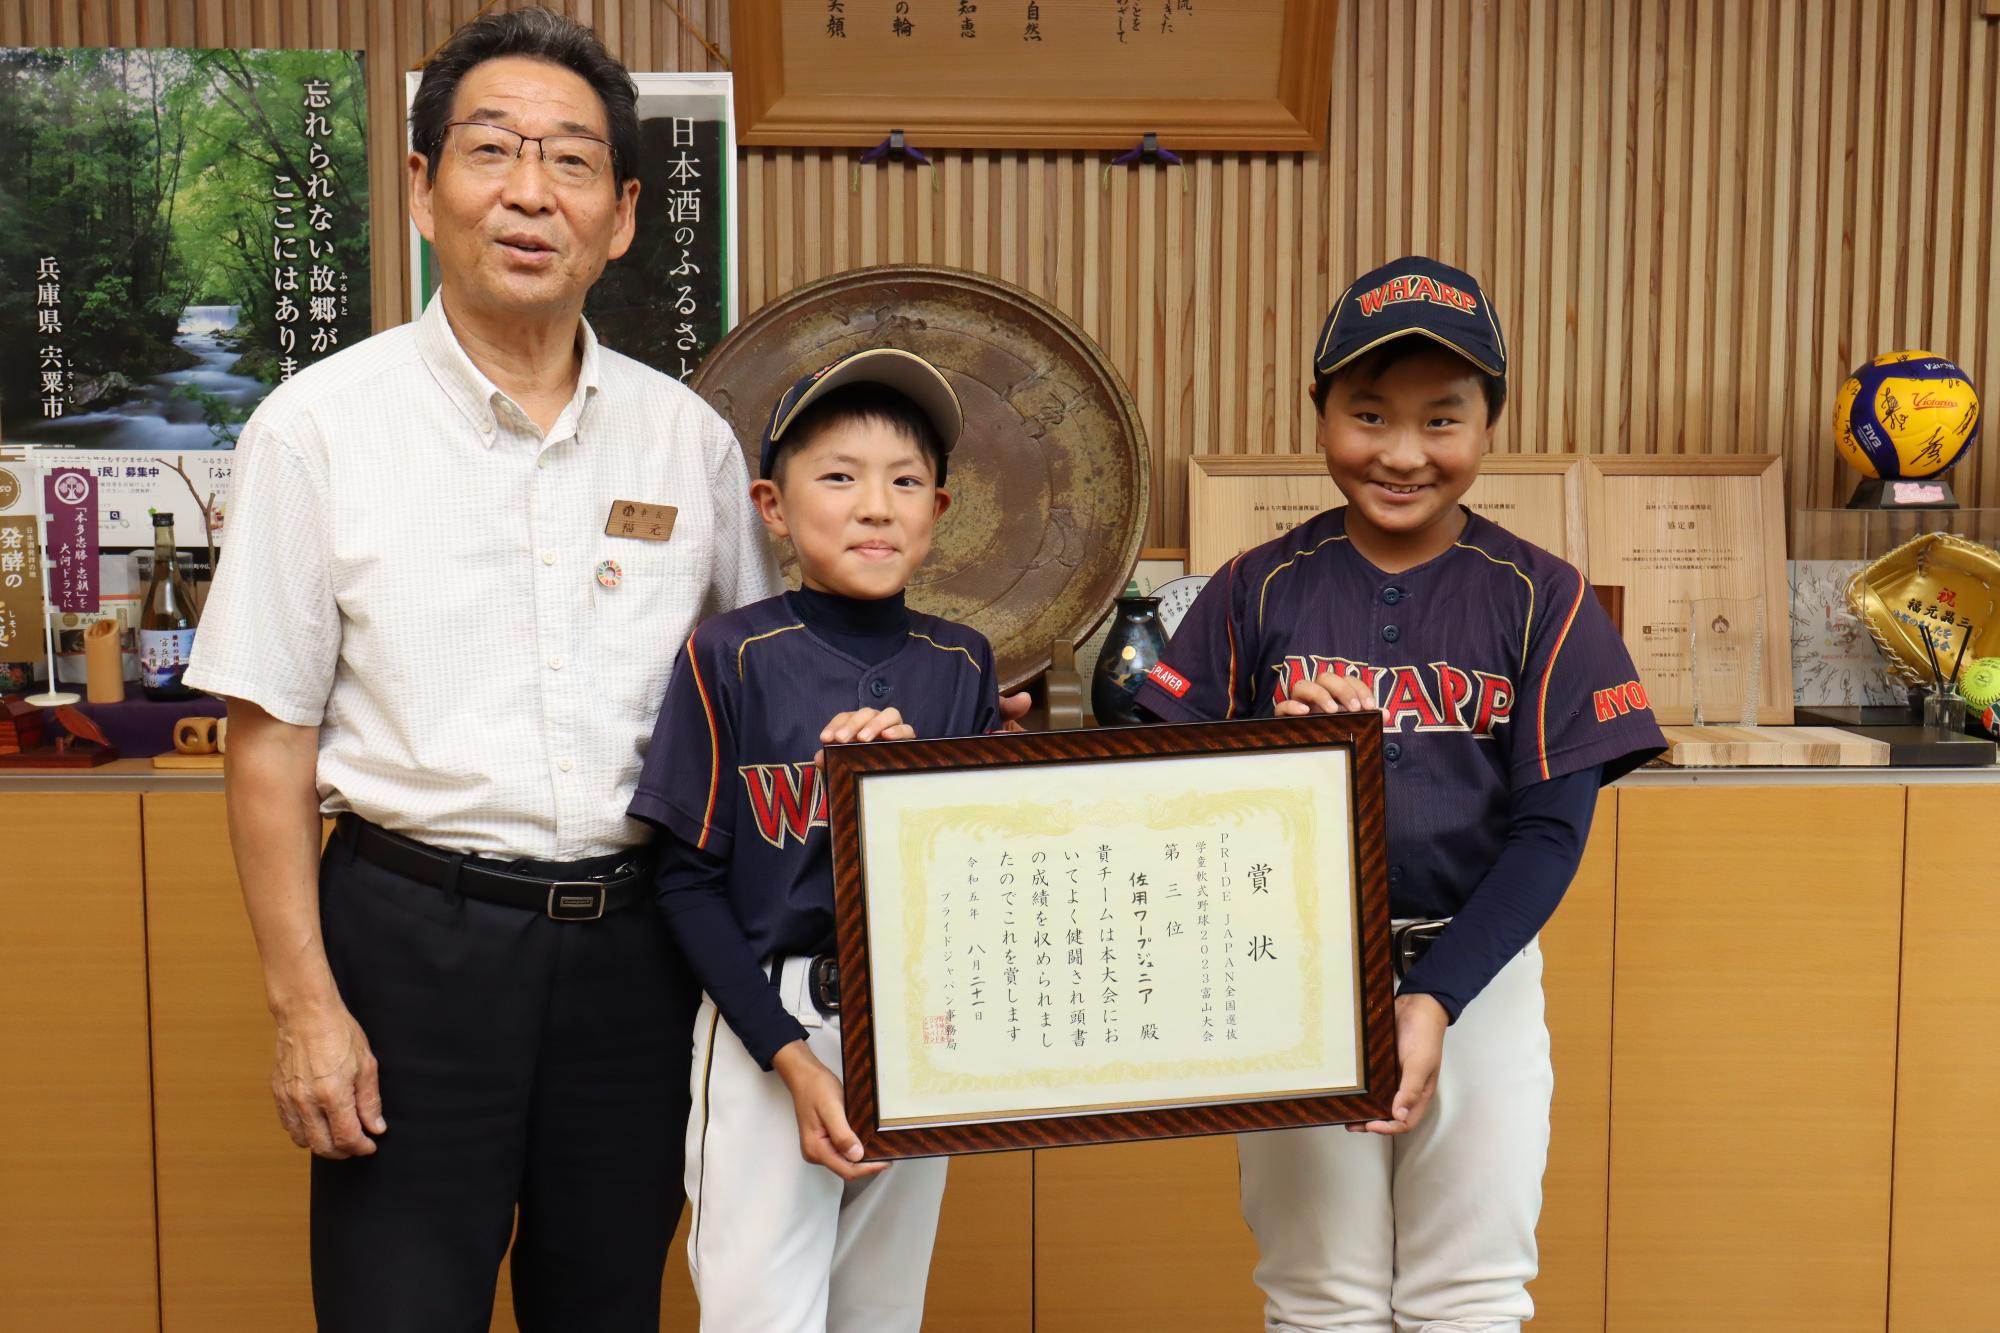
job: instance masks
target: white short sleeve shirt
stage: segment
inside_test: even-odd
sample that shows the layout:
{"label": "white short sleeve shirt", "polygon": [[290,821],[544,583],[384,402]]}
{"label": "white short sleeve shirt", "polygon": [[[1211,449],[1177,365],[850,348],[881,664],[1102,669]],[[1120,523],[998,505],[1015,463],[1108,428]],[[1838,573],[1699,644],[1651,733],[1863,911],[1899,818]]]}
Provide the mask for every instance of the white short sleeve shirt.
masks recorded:
{"label": "white short sleeve shirt", "polygon": [[[578,390],[547,436],[464,355],[437,298],[417,320],[329,357],[275,389],[245,426],[238,445],[218,574],[197,635],[188,682],[213,693],[252,701],[284,722],[321,728],[317,777],[323,812],[346,812],[447,850],[494,857],[570,860],[617,851],[649,836],[625,814],[675,655],[698,620],[778,591],[770,547],[750,505],[744,459],[728,425],[685,385],[599,345],[585,322]],[[668,541],[607,536],[612,507],[621,500],[676,509]]]}

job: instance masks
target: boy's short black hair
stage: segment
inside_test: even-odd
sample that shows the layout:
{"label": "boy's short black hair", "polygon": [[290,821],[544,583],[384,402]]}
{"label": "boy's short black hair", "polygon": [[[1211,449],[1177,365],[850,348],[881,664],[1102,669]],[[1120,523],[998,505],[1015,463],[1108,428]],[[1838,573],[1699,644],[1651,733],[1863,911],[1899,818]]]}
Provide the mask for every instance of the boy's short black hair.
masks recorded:
{"label": "boy's short black hair", "polygon": [[[1334,383],[1343,379],[1357,379],[1368,383],[1377,380],[1400,362],[1429,351],[1442,351],[1453,355],[1452,350],[1426,338],[1414,335],[1395,338],[1349,362],[1337,370],[1316,377],[1310,395],[1317,412],[1323,416],[1328,396]],[[1498,421],[1506,402],[1507,388],[1505,378],[1488,373],[1468,359],[1459,357],[1466,369],[1481,382],[1487,405],[1489,427]]]}
{"label": "boy's short black hair", "polygon": [[843,425],[865,423],[883,426],[916,443],[932,468],[934,481],[941,486],[945,473],[946,449],[929,416],[907,395],[877,382],[858,382],[837,387],[803,409],[774,444],[768,474],[772,480],[779,481],[786,461],[823,431]]}
{"label": "boy's short black hair", "polygon": [[513,56],[537,59],[563,67],[583,78],[595,91],[605,110],[615,189],[622,190],[626,181],[637,178],[640,140],[636,85],[623,65],[609,54],[593,28],[537,6],[505,12],[483,14],[460,27],[425,63],[410,115],[412,145],[428,159],[427,177],[435,181],[457,87],[466,73],[487,61]]}

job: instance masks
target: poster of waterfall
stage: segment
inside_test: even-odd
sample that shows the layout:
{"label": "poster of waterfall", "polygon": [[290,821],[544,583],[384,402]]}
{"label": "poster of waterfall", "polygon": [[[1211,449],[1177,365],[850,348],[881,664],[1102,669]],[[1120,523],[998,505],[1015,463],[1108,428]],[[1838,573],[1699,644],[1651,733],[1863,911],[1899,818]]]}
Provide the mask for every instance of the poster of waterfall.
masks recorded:
{"label": "poster of waterfall", "polygon": [[150,545],[149,509],[172,509],[183,545],[201,544],[200,509],[171,463],[207,490],[227,487],[227,455],[243,422],[277,382],[371,332],[365,82],[357,51],[0,48],[0,339],[11,353],[0,360],[0,440],[69,449],[102,480],[103,545],[111,548]]}

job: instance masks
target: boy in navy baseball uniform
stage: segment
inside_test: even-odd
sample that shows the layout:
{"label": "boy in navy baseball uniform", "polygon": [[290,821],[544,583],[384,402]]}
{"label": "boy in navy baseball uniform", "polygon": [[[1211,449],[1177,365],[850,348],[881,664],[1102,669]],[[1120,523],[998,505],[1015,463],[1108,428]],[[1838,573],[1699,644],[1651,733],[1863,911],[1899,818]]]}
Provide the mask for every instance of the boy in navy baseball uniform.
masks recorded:
{"label": "boy in navy baseball uniform", "polygon": [[1577,569],[1461,506],[1505,401],[1505,344],[1486,297],[1472,277],[1427,258],[1404,258],[1357,279],[1330,311],[1313,363],[1318,442],[1346,503],[1229,562],[1207,584],[1139,694],[1142,707],[1171,722],[1378,708],[1383,714],[1393,945],[1400,981],[1394,1016],[1403,1074],[1390,1119],[1362,1126],[1270,1132],[1239,1138],[1243,1205],[1261,1254],[1257,1272],[1269,1330],[1369,1329],[1385,1333],[1497,1333],[1529,1320],[1552,1079],[1536,936],[1564,894],[1582,853],[1599,789],[1664,747],[1628,652]]}
{"label": "boy in navy baseball uniform", "polygon": [[980,633],[906,608],[903,589],[930,549],[934,521],[947,509],[946,460],[963,424],[957,397],[939,370],[907,351],[876,349],[853,354],[791,386],[773,412],[752,497],[768,530],[794,545],[804,587],[702,623],[679,656],[630,811],[664,830],[657,899],[705,991],[694,1034],[693,1111],[687,1127],[686,1190],[693,1206],[689,1258],[705,1329],[727,1333],[917,1333],[946,1170],[943,1158],[867,1165],[843,1112],[831,863],[818,752],[825,743],[979,734],[1000,726],[992,651]]}

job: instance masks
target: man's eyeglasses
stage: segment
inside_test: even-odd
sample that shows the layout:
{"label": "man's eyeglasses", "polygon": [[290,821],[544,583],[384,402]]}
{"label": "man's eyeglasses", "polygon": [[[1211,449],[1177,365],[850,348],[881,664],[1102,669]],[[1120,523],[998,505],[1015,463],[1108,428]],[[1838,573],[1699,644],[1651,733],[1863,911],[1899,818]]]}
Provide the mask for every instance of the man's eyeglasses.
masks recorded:
{"label": "man's eyeglasses", "polygon": [[503,176],[523,153],[528,142],[537,145],[542,167],[558,185],[577,187],[592,184],[613,161],[612,145],[594,137],[578,135],[526,136],[508,128],[487,122],[463,121],[446,124],[445,140],[458,163],[473,173],[486,176]]}

